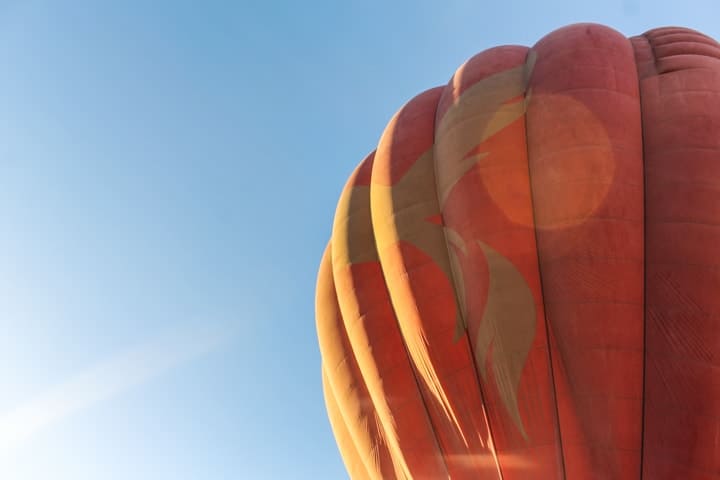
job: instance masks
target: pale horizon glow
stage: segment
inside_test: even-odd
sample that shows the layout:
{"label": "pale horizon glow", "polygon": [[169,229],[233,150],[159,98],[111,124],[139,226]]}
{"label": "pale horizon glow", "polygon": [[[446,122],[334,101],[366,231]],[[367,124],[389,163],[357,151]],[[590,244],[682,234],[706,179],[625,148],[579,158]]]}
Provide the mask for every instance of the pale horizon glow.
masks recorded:
{"label": "pale horizon glow", "polygon": [[166,334],[143,345],[132,347],[94,365],[51,388],[8,412],[0,412],[0,460],[25,443],[35,434],[72,415],[76,415],[98,403],[119,395],[130,389],[138,387],[147,382],[202,355],[217,349],[231,341],[235,333],[233,329],[192,326]]}

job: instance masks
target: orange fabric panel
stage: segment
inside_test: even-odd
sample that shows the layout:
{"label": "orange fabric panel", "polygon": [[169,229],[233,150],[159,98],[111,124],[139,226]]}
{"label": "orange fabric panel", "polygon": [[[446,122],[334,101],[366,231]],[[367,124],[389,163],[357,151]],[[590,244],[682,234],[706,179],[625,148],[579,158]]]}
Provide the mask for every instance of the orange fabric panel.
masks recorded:
{"label": "orange fabric panel", "polygon": [[643,351],[643,189],[641,126],[637,71],[631,44],[624,36],[604,26],[581,24],[562,28],[544,37],[533,48],[537,58],[528,86],[532,93],[527,110],[528,152],[538,254],[546,319],[549,330],[565,472],[568,479],[638,479],[641,457]]}
{"label": "orange fabric panel", "polygon": [[720,64],[717,60],[720,44],[692,30],[675,28],[653,30],[633,40],[638,56],[645,59],[646,68],[642,70],[641,89],[645,153],[646,203],[646,350],[644,457],[643,472],[646,479],[710,480],[720,478],[720,328]]}
{"label": "orange fabric panel", "polygon": [[339,303],[350,343],[369,394],[383,429],[390,454],[399,478],[447,478],[447,471],[408,357],[386,287],[376,249],[370,210],[370,176],[374,153],[365,159],[351,176],[341,195],[335,216],[332,239],[333,269]]}
{"label": "orange fabric panel", "polygon": [[327,380],[349,435],[343,438],[343,443],[338,444],[344,459],[352,459],[354,454],[358,453],[367,473],[367,478],[374,480],[395,479],[395,474],[391,458],[386,446],[384,433],[376,417],[376,412],[348,341],[347,335],[339,309],[333,279],[330,252],[328,248],[323,257],[318,275],[316,299],[316,321],[321,354]]}
{"label": "orange fabric panel", "polygon": [[448,185],[439,197],[450,246],[450,254],[458,268],[454,271],[456,288],[464,293],[461,299],[468,336],[478,372],[504,480],[539,478],[551,480],[563,478],[562,461],[538,266],[528,167],[525,125],[525,101],[526,81],[535,60],[526,47],[496,47],[477,55],[460,67],[445,89],[440,104],[435,132],[436,167],[440,185]]}
{"label": "orange fabric panel", "polygon": [[378,145],[371,181],[371,200],[372,222],[383,272],[406,347],[414,368],[449,475],[454,479],[501,479],[467,336],[458,327],[459,313],[443,227],[437,223],[439,211],[433,159],[433,137],[436,108],[442,89],[438,88],[426,92],[413,99],[391,120]]}

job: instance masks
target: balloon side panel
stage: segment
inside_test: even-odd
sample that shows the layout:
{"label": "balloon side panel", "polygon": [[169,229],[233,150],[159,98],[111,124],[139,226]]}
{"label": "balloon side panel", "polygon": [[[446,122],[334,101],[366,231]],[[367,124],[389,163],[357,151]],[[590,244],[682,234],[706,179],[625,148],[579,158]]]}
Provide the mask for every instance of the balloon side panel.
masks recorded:
{"label": "balloon side panel", "polygon": [[537,58],[529,83],[530,98],[527,109],[527,129],[529,164],[543,298],[549,334],[565,470],[567,479],[637,479],[640,472],[643,366],[643,182],[640,108],[637,71],[632,46],[623,35],[600,25],[580,24],[559,29],[540,40],[533,48]]}
{"label": "balloon side panel", "polygon": [[374,152],[364,160],[347,182],[337,206],[332,235],[332,263],[339,304],[350,344],[378,416],[395,469],[400,478],[447,478],[447,472],[413,369],[407,354],[387,289],[377,253],[371,219],[370,202],[370,178],[374,156]]}
{"label": "balloon side panel", "polygon": [[457,338],[460,314],[438,203],[433,157],[433,135],[435,114],[442,87],[418,95],[402,108],[388,125],[379,143],[373,167],[371,182],[371,197],[372,221],[383,272],[407,351],[412,362],[450,477],[454,479],[500,479],[499,467],[489,430],[472,357],[466,337]]}
{"label": "balloon side panel", "polygon": [[504,480],[534,478],[563,479],[562,461],[538,266],[527,157],[525,111],[527,76],[532,71],[534,58],[526,47],[505,46],[491,49],[476,55],[459,68],[444,91],[439,105],[435,130],[435,161],[440,205],[463,323],[471,347]]}
{"label": "balloon side panel", "polygon": [[348,341],[347,335],[337,301],[333,278],[330,252],[328,248],[323,257],[318,275],[316,299],[316,323],[322,360],[330,389],[341,416],[349,434],[344,443],[337,442],[349,471],[355,451],[359,455],[369,479],[377,480],[396,479],[391,458],[385,442],[385,436],[377,420],[375,409],[370,399],[367,389]]}
{"label": "balloon side panel", "polygon": [[674,28],[654,30],[633,39],[641,78],[646,190],[646,327],[645,379],[644,478],[700,480],[718,479],[720,470],[720,343],[719,334],[720,318],[720,45],[708,37],[687,29]]}

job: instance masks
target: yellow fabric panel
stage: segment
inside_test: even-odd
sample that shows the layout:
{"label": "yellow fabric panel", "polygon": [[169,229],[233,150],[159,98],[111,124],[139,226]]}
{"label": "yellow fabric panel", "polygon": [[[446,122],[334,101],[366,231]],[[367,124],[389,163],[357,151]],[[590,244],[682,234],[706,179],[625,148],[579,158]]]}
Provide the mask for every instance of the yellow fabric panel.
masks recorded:
{"label": "yellow fabric panel", "polygon": [[335,439],[350,477],[354,479],[367,478],[368,473],[358,452],[354,442],[351,436],[336,400],[325,371],[325,367],[323,364],[322,369],[322,380],[325,403],[328,415]]}

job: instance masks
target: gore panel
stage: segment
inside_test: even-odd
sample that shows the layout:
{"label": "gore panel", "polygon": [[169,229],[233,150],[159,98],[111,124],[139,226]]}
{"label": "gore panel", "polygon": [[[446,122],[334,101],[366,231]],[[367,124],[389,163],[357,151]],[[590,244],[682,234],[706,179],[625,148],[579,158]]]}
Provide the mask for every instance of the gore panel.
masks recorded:
{"label": "gore panel", "polygon": [[435,112],[442,88],[436,88],[420,95],[403,107],[390,122],[379,143],[372,171],[371,192],[372,222],[384,276],[407,350],[415,371],[450,477],[454,479],[496,479],[500,477],[471,353],[466,337],[457,338],[460,311],[456,306],[456,298],[437,198],[433,160],[433,133]]}
{"label": "gore panel", "polygon": [[637,71],[630,41],[615,31],[598,25],[580,24],[560,29],[540,40],[532,50],[538,55],[529,84],[531,95],[527,111],[528,150],[542,288],[549,335],[566,475],[569,480],[614,479],[636,480],[640,471],[643,357],[643,186],[641,124]]}
{"label": "gore panel", "polygon": [[523,480],[529,478],[562,479],[562,461],[538,266],[528,167],[525,125],[525,99],[527,77],[533,66],[534,55],[529,56],[527,47],[508,46],[491,49],[475,56],[459,68],[444,91],[439,104],[435,133],[435,157],[439,199],[458,298],[486,405],[493,439],[504,480]]}
{"label": "gore panel", "polygon": [[332,239],[333,272],[341,311],[351,346],[384,432],[388,448],[398,476],[406,478],[447,478],[447,471],[408,357],[388,294],[377,254],[370,213],[370,177],[374,154],[370,154],[350,178],[341,195],[335,215]]}
{"label": "gore panel", "polygon": [[720,66],[717,53],[720,46],[708,37],[687,29],[657,29],[633,40],[642,74],[641,84],[646,184],[646,360],[645,385],[644,478],[655,480],[707,480],[720,478],[720,343],[718,334],[720,322]]}

